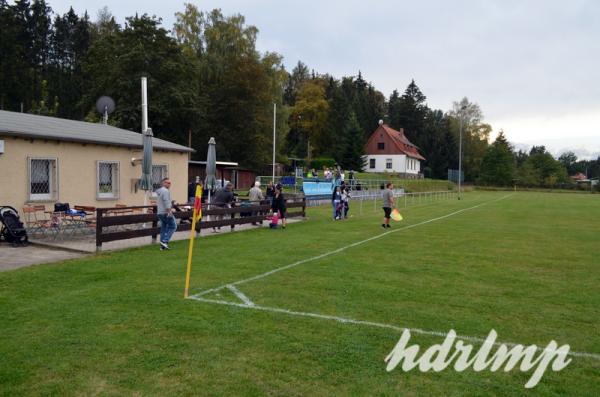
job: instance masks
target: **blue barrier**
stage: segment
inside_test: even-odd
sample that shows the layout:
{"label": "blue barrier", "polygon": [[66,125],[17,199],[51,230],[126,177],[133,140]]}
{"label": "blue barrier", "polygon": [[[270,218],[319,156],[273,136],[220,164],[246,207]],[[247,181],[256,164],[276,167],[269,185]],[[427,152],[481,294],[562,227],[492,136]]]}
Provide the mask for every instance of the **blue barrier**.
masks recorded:
{"label": "blue barrier", "polygon": [[304,181],[303,184],[303,191],[306,196],[317,196],[330,195],[332,194],[333,186],[332,182],[312,182]]}
{"label": "blue barrier", "polygon": [[285,186],[295,186],[296,182],[296,178],[293,176],[283,176],[280,181],[281,184]]}

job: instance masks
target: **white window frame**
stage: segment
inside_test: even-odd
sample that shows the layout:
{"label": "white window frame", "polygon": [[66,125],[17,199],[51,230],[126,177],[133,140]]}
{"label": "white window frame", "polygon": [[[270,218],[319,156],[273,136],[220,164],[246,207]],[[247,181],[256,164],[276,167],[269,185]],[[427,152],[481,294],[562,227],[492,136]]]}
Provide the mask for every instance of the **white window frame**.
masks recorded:
{"label": "white window frame", "polygon": [[[45,202],[50,201],[54,201],[58,200],[58,189],[59,185],[58,172],[58,159],[55,157],[28,157],[27,161],[28,177],[28,197],[30,202],[36,201]],[[31,165],[33,160],[38,160],[49,161],[52,167],[50,171],[49,179],[49,188],[50,192],[41,194],[31,192],[31,175],[32,169]]]}
{"label": "white window frame", "polygon": [[370,160],[369,158],[369,169],[376,169],[376,160],[375,158],[371,158]]}
{"label": "white window frame", "polygon": [[[164,167],[164,171],[159,179],[158,185],[159,184],[160,185],[160,180],[164,179],[169,177],[169,168],[168,164],[153,164],[152,167],[152,175],[154,175],[154,167]],[[154,186],[154,181],[153,179],[153,184],[152,197],[156,196],[155,192],[160,186],[155,189]]]}
{"label": "white window frame", "polygon": [[[96,198],[99,200],[112,200],[119,199],[120,195],[120,162],[116,161],[104,160],[100,160],[96,162]],[[100,164],[110,164],[114,167],[111,168],[113,173],[112,180],[112,192],[100,192]]]}
{"label": "white window frame", "polygon": [[386,170],[389,169],[393,169],[393,159],[391,158],[387,158],[386,161]]}

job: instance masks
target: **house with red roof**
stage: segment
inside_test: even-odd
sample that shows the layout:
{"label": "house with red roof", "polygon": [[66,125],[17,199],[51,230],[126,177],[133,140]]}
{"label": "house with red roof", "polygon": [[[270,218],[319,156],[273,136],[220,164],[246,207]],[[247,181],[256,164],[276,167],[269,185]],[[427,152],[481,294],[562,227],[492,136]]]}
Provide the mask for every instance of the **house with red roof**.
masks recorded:
{"label": "house with red roof", "polygon": [[370,137],[365,146],[366,172],[386,172],[400,174],[404,177],[411,178],[419,178],[423,175],[420,173],[421,167],[420,162],[425,160],[416,146],[407,139],[402,128],[398,131],[393,129],[387,125],[380,121],[379,126]]}
{"label": "house with red roof", "polygon": [[570,176],[570,178],[576,181],[582,181],[587,180],[587,176],[584,174],[580,172],[577,173],[577,174]]}

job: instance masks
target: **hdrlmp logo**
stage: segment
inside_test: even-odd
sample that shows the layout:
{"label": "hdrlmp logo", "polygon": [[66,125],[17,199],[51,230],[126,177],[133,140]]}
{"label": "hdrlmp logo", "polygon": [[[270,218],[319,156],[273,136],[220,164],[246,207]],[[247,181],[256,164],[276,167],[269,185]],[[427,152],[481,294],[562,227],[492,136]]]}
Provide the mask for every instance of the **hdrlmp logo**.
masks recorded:
{"label": "hdrlmp logo", "polygon": [[[525,346],[518,344],[513,346],[509,349],[506,344],[495,343],[497,335],[496,331],[492,329],[476,354],[471,358],[473,346],[460,340],[455,341],[457,337],[455,330],[450,330],[443,343],[431,346],[417,360],[416,356],[420,350],[418,345],[407,346],[411,336],[409,330],[404,330],[399,341],[391,352],[385,359],[387,371],[392,371],[403,359],[402,370],[406,372],[418,366],[421,373],[433,370],[437,372],[444,370],[455,360],[454,369],[460,373],[472,365],[474,371],[481,371],[489,367],[490,371],[494,372],[503,367],[505,372],[512,370],[521,361],[519,369],[523,372],[536,368],[524,388],[533,388],[538,384],[550,363],[554,360],[551,367],[553,371],[559,371],[565,368],[572,360],[567,358],[570,347],[566,345],[559,346],[553,339],[543,351],[535,345]],[[488,360],[488,356],[495,344],[499,344],[496,351]],[[449,356],[450,351],[455,343],[455,351]],[[537,357],[538,349],[540,352]]]}

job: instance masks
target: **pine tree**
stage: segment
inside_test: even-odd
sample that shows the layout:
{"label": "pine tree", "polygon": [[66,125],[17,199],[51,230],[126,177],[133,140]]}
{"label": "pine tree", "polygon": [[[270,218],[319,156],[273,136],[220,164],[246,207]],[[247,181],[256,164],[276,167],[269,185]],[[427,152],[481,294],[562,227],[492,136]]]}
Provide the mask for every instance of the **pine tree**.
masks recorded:
{"label": "pine tree", "polygon": [[345,124],[343,134],[344,150],[342,158],[336,159],[341,166],[345,169],[358,171],[362,171],[365,165],[364,152],[364,135],[354,112],[351,112]]}
{"label": "pine tree", "polygon": [[424,124],[427,111],[427,107],[425,103],[426,97],[420,90],[413,79],[404,92],[398,102],[395,117],[397,117],[398,128],[403,128],[408,139],[421,149],[426,149],[426,139],[424,136]]}
{"label": "pine tree", "polygon": [[513,184],[515,176],[515,157],[511,146],[505,137],[503,131],[500,131],[495,141],[487,150],[482,162],[481,168],[480,181],[485,184],[489,185],[506,186]]}

